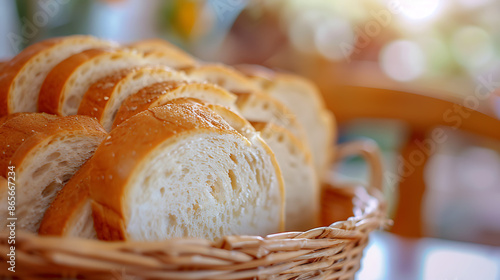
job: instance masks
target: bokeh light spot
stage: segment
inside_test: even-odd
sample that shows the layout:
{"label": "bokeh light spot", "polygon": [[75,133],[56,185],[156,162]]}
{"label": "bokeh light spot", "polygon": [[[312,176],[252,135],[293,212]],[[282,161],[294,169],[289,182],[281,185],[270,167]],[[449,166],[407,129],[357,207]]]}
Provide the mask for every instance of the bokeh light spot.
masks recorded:
{"label": "bokeh light spot", "polygon": [[324,56],[330,59],[335,60],[346,59],[351,53],[353,49],[347,49],[342,46],[354,46],[355,42],[355,34],[350,24],[346,20],[339,18],[331,18],[325,22],[316,30],[315,37],[315,42],[317,50]]}
{"label": "bokeh light spot", "polygon": [[417,0],[419,1],[411,0],[400,0],[399,5],[401,5],[402,14],[411,19],[422,19],[430,17],[435,14],[440,4],[440,0]]}
{"label": "bokeh light spot", "polygon": [[423,74],[426,66],[424,53],[416,43],[404,40],[396,40],[385,46],[380,55],[380,61],[383,71],[391,78],[398,81],[408,81],[416,79]]}

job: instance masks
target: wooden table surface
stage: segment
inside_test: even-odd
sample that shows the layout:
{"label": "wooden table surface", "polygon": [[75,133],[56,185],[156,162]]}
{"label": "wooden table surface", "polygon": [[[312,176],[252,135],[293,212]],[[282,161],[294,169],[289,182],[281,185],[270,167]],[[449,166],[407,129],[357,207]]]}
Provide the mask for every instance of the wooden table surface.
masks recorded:
{"label": "wooden table surface", "polygon": [[470,243],[458,242],[432,238],[407,239],[385,232],[374,232],[371,237],[371,241],[365,251],[361,269],[358,273],[356,279],[361,280],[474,280],[500,280],[500,247],[489,246]]}

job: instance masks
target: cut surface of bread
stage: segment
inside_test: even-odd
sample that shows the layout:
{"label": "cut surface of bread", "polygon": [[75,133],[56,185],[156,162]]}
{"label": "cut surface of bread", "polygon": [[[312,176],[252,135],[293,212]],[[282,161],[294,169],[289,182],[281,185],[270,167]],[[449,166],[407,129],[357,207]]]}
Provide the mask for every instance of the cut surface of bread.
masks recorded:
{"label": "cut surface of bread", "polygon": [[259,136],[245,137],[229,126],[221,117],[202,105],[188,103],[180,104],[175,103],[149,109],[132,117],[111,131],[110,137],[101,144],[94,155],[90,191],[93,202],[92,206],[96,231],[99,238],[109,240],[160,240],[177,237],[194,237],[212,239],[231,234],[263,235],[282,230],[284,201],[283,184],[278,164],[269,148]]}
{"label": "cut surface of bread", "polygon": [[41,87],[39,98],[39,110],[43,112],[55,114],[64,116],[77,114],[80,103],[84,95],[92,84],[102,78],[124,69],[140,66],[145,64],[143,57],[136,52],[127,50],[113,49],[91,49],[71,56],[55,66],[47,76]]}
{"label": "cut surface of bread", "polygon": [[0,115],[4,115],[19,112],[36,112],[38,108],[38,98],[41,86],[48,73],[60,62],[72,55],[91,48],[108,47],[115,46],[115,44],[89,36],[76,35],[65,37],[49,39],[29,46],[11,60],[2,66],[0,77]]}
{"label": "cut surface of bread", "polygon": [[266,93],[280,101],[296,115],[298,120],[305,129],[308,142],[312,153],[316,168],[319,174],[323,174],[327,166],[331,161],[335,139],[336,124],[333,114],[326,109],[323,102],[322,97],[317,87],[310,81],[297,75],[285,73],[278,73],[260,66],[250,65],[243,65],[237,68],[249,76]]}
{"label": "cut surface of bread", "polygon": [[[90,169],[91,159],[80,168],[80,169],[64,186],[45,213],[44,217],[40,225],[39,234],[44,235],[79,237],[89,239],[96,239],[97,237],[94,226],[91,210],[91,206],[89,193],[90,181]],[[246,136],[245,132],[250,127],[254,134],[255,131],[248,122],[240,118],[239,124],[235,126],[231,124],[236,124],[235,121],[229,124],[239,132]],[[222,117],[225,119],[239,120],[231,114],[231,117]],[[217,112],[222,112],[219,110],[229,110],[225,107],[222,106]],[[202,84],[203,86],[214,87],[213,85]],[[180,99],[176,99],[180,102],[184,102]]]}
{"label": "cut surface of bread", "polygon": [[116,117],[113,127],[115,127],[127,119],[136,114],[147,109],[163,105],[172,100],[179,98],[194,98],[209,103],[223,105],[235,109],[236,96],[215,85],[210,84],[190,83],[167,83],[158,83],[142,89],[125,100],[119,110]]}
{"label": "cut surface of bread", "polygon": [[277,159],[284,178],[286,198],[286,218],[285,231],[305,231],[317,227],[319,223],[320,188],[314,165],[310,155],[309,149],[303,145],[301,141],[290,132],[282,127],[269,123],[252,123],[256,130],[260,132],[262,137],[273,151]]}
{"label": "cut surface of bread", "polygon": [[265,94],[256,92],[258,93],[246,94],[238,94],[237,107],[242,116],[251,122],[262,122],[275,124],[285,128],[291,132],[302,141],[306,143],[307,139],[304,129],[297,120],[295,115],[285,106],[280,102],[273,98]]}
{"label": "cut surface of bread", "polygon": [[197,64],[196,59],[178,47],[164,40],[160,39],[147,39],[130,44],[129,47],[137,50],[143,52],[146,60],[162,65],[163,65],[177,69],[182,69],[196,66]]}
{"label": "cut surface of bread", "polygon": [[102,78],[90,86],[84,95],[78,109],[78,114],[91,116],[96,118],[103,126],[108,131],[110,131],[118,110],[123,102],[129,96],[135,93],[141,89],[157,83],[166,82],[175,82],[184,81],[188,78],[184,74],[165,67],[156,67],[144,66],[142,67],[129,68],[116,72],[112,75]]}
{"label": "cut surface of bread", "polygon": [[[14,166],[16,174],[16,215],[18,228],[32,232],[36,232],[45,211],[64,184],[92,154],[106,135],[105,131],[94,119],[84,116],[56,117],[56,116],[38,113],[23,113],[6,121],[0,128],[0,142],[3,143],[0,158],[0,176],[6,177],[7,166]],[[1,201],[1,211],[7,211],[6,201]],[[6,220],[2,220],[0,225],[5,228]]]}
{"label": "cut surface of bread", "polygon": [[291,111],[278,100],[266,94],[262,93],[258,85],[251,80],[242,73],[231,67],[218,64],[207,64],[186,70],[188,75],[193,81],[213,83],[237,95],[238,96],[237,107],[242,116],[252,122],[263,122],[274,123],[284,127],[293,133],[303,141],[307,141],[304,129]]}
{"label": "cut surface of bread", "polygon": [[239,132],[246,136],[244,131],[250,131],[257,130],[269,146],[275,155],[278,162],[284,179],[286,198],[286,218],[285,231],[301,231],[310,229],[318,226],[319,222],[319,217],[320,189],[319,182],[310,153],[309,148],[302,143],[295,135],[283,127],[272,123],[256,122],[249,123],[241,117],[238,117],[237,113],[219,105],[208,104],[208,107],[213,110],[222,117],[234,128]]}
{"label": "cut surface of bread", "polygon": [[269,94],[282,102],[286,106],[296,115],[298,120],[306,130],[307,139],[311,148],[316,168],[319,174],[324,174],[328,165],[332,159],[332,155],[335,139],[335,129],[336,124],[333,114],[325,108],[319,91],[314,84],[303,78],[292,74],[276,74],[269,84],[264,88]]}
{"label": "cut surface of bread", "polygon": [[90,159],[78,170],[64,186],[50,205],[46,211],[40,225],[39,231],[39,235],[65,236],[78,237],[90,239],[95,239],[97,238],[92,217],[91,208],[91,203],[89,193],[90,169]]}

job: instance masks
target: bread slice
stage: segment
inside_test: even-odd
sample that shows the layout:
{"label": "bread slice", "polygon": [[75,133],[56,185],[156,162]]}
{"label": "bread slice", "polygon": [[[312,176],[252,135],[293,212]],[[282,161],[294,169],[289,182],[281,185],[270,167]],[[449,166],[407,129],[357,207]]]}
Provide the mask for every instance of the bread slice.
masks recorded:
{"label": "bread slice", "polygon": [[319,183],[309,149],[296,137],[289,131],[282,127],[271,123],[252,123],[255,128],[273,151],[276,157],[283,175],[285,185],[286,199],[286,218],[285,231],[305,231],[319,226],[320,190]]}
{"label": "bread slice", "polygon": [[286,128],[303,141],[307,141],[304,128],[298,122],[294,114],[285,106],[279,101],[270,96],[263,94],[258,86],[247,77],[232,67],[216,64],[207,64],[186,70],[187,74],[193,81],[213,83],[237,95],[238,96],[237,107],[242,116],[252,122],[261,122],[274,123]]}
{"label": "bread slice", "polygon": [[275,124],[285,128],[295,135],[301,141],[305,143],[307,142],[307,137],[304,129],[297,120],[295,115],[285,106],[280,102],[273,98],[263,93],[257,92],[258,93],[246,94],[242,94],[238,95],[237,106],[238,110],[245,118],[251,122],[262,122]]}
{"label": "bread slice", "polygon": [[163,83],[158,83],[142,89],[125,100],[117,113],[113,128],[132,116],[147,109],[163,105],[177,98],[194,98],[209,103],[222,105],[236,110],[235,106],[236,96],[213,84],[187,83],[176,83],[167,82]]}
{"label": "bread slice", "polygon": [[230,234],[249,234],[262,235],[282,230],[284,198],[282,177],[273,154],[263,140],[256,133],[249,137],[245,137],[229,126],[222,118],[203,106],[189,103],[179,104],[175,103],[149,109],[132,117],[110,132],[110,137],[101,144],[94,155],[90,191],[93,202],[94,224],[99,238],[109,240],[160,240],[177,237],[193,237],[213,239]]}
{"label": "bread slice", "polygon": [[320,193],[320,186],[310,154],[309,149],[296,137],[291,132],[280,126],[270,123],[255,122],[251,124],[238,116],[236,112],[229,110],[225,107],[218,105],[208,104],[207,106],[222,117],[234,128],[243,135],[247,137],[252,137],[244,133],[247,131],[254,131],[253,127],[258,131],[262,137],[272,150],[275,155],[280,167],[284,179],[286,198],[285,231],[304,231],[317,227],[319,223]]}
{"label": "bread slice", "polygon": [[50,205],[46,211],[41,222],[39,230],[39,235],[66,236],[77,237],[91,239],[97,239],[92,216],[91,203],[89,192],[90,176],[90,169],[91,159],[89,159],[72,177],[64,186]]}
{"label": "bread slice", "polygon": [[[0,143],[3,143],[0,155],[0,176],[7,177],[8,166],[15,166],[16,178],[16,213],[18,229],[36,232],[45,211],[64,184],[93,153],[101,141],[105,138],[106,134],[102,127],[92,118],[84,116],[59,117],[41,113],[23,113],[6,121],[0,128]],[[0,211],[7,211],[7,201],[0,201]],[[4,230],[7,221],[3,219],[0,225]]]}
{"label": "bread slice", "polygon": [[114,49],[90,49],[74,55],[66,59],[54,67],[47,76],[41,87],[39,98],[39,110],[43,112],[61,115],[64,116],[77,114],[80,103],[84,95],[90,86],[101,78],[108,76],[119,70],[143,65],[146,63],[141,55],[134,51]]}
{"label": "bread slice", "polygon": [[[91,210],[91,202],[89,194],[90,180],[90,169],[91,159],[89,159],[71,179],[67,182],[46,211],[40,226],[39,235],[66,236],[78,237],[90,239],[96,239],[97,237],[94,226]],[[227,99],[234,101],[235,97],[219,88],[213,85],[207,84],[189,84],[203,94],[198,95],[194,94],[191,96],[198,97],[205,96],[203,100],[210,100],[210,96],[218,97],[217,89],[222,92],[220,101],[216,99],[210,101],[222,104],[227,103]],[[238,131],[242,133],[252,126],[247,122],[243,121],[234,128]],[[228,119],[239,119],[236,117],[232,116]],[[141,100],[146,102],[147,98],[141,98]],[[211,94],[210,89],[217,93]],[[228,110],[224,106],[222,110]],[[176,98],[184,96],[181,94]],[[246,129],[242,129],[246,125]],[[251,128],[252,132],[255,129]]]}
{"label": "bread slice", "polygon": [[42,84],[48,73],[60,62],[72,55],[91,48],[107,47],[116,46],[114,43],[89,36],[77,35],[50,39],[29,46],[7,63],[2,66],[0,78],[0,115],[4,115],[19,112],[37,112],[38,100],[39,92]]}
{"label": "bread slice", "polygon": [[158,39],[149,39],[145,40],[139,41],[129,45],[129,47],[135,49],[144,53],[144,57],[149,61],[177,69],[183,69],[193,67],[199,63],[193,57],[176,46],[164,40]]}
{"label": "bread slice", "polygon": [[78,109],[78,114],[91,116],[96,118],[103,126],[105,130],[110,131],[118,110],[123,102],[129,96],[135,93],[141,89],[150,85],[163,82],[185,81],[187,78],[184,74],[165,67],[158,67],[145,66],[141,67],[129,68],[116,72],[109,76],[102,78],[90,86],[84,95]]}
{"label": "bread slice", "polygon": [[297,119],[306,130],[307,139],[312,152],[316,168],[319,174],[324,174],[328,165],[331,161],[335,139],[336,123],[333,114],[326,109],[321,95],[317,87],[310,81],[300,76],[292,74],[275,72],[260,66],[248,65],[244,65],[236,68],[249,76],[258,85],[260,89],[281,102],[297,116]]}
{"label": "bread slice", "polygon": [[215,84],[235,94],[246,94],[260,92],[260,88],[244,75],[232,67],[219,64],[205,64],[190,69],[186,69],[186,72],[193,81],[202,82],[207,82]]}
{"label": "bread slice", "polygon": [[144,55],[145,60],[154,65],[162,65],[170,67],[174,69],[182,70],[189,68],[194,67],[198,64],[192,57],[188,56],[182,56],[175,52],[159,51],[151,51],[149,52],[145,52]]}
{"label": "bread slice", "polygon": [[[92,158],[87,163],[83,165],[77,173],[73,176],[59,193],[45,213],[44,217],[40,225],[39,234],[44,235],[81,237],[82,238],[93,239],[97,238],[91,211],[91,206],[89,193],[90,181],[90,166]],[[225,106],[206,103],[192,99],[188,100],[202,104],[211,109],[222,117],[233,128],[246,137],[252,137],[255,133],[255,129],[245,120],[236,113]],[[183,98],[171,100],[171,103],[184,103],[187,99]],[[214,86],[205,84],[204,86]]]}

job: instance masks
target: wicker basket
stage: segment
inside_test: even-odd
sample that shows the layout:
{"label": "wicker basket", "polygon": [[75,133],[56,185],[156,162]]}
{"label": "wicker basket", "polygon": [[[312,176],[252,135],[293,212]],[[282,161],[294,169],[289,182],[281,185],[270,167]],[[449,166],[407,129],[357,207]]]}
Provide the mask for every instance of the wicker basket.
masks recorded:
{"label": "wicker basket", "polygon": [[1,256],[0,275],[19,279],[62,278],[95,279],[343,279],[352,279],[359,268],[363,250],[367,244],[370,232],[387,224],[384,202],[380,193],[382,175],[379,155],[376,146],[368,142],[356,142],[339,147],[338,157],[342,158],[349,155],[360,154],[370,163],[372,176],[369,188],[365,189],[358,186],[350,186],[342,188],[326,187],[323,192],[323,222],[329,222],[343,216],[351,216],[347,220],[333,223],[329,226],[317,228],[304,232],[288,232],[269,235],[265,237],[251,236],[227,236],[216,242],[198,239],[174,239],[161,242],[108,242],[71,238],[43,237],[32,234],[17,232],[15,245],[16,265],[14,273],[7,270],[9,266],[5,259],[11,245],[7,244],[7,237],[2,235],[0,243]]}

